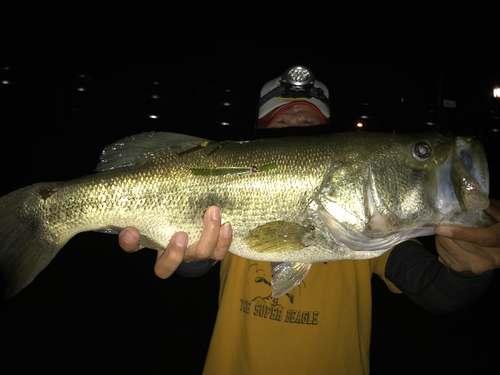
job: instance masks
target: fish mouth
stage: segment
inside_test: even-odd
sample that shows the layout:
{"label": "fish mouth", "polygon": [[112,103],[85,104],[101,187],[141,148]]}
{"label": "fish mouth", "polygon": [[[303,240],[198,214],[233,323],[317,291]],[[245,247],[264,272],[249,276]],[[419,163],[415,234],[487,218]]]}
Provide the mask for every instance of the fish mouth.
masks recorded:
{"label": "fish mouth", "polygon": [[453,146],[451,154],[436,170],[437,184],[437,191],[436,208],[446,217],[458,216],[462,213],[479,213],[489,206],[489,175],[487,161],[482,145],[476,140],[470,137],[457,137]]}

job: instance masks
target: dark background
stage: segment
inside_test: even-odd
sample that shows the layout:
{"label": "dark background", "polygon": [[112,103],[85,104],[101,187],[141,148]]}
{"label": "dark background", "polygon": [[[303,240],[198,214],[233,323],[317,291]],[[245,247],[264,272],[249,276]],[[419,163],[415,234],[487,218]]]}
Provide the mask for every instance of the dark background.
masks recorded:
{"label": "dark background", "polygon": [[[0,104],[2,172],[0,195],[34,182],[67,179],[92,173],[104,146],[125,136],[151,130],[180,132],[217,140],[252,138],[271,135],[254,130],[260,86],[293,65],[303,64],[311,68],[330,91],[332,126],[316,131],[355,131],[357,122],[363,122],[364,130],[409,132],[434,131],[476,135],[485,145],[490,165],[492,197],[499,199],[498,136],[499,99],[493,99],[493,88],[500,85],[500,69],[493,64],[458,61],[347,59],[326,59],[322,50],[259,48],[249,42],[227,43],[219,41],[210,43],[189,54],[172,51],[167,63],[86,63],[82,64],[20,63],[0,66]],[[7,349],[0,352],[0,373],[147,374],[197,374],[201,372],[216,313],[218,293],[218,268],[198,279],[184,279],[175,275],[163,282],[152,271],[156,252],[147,249],[128,255],[118,247],[116,236],[85,232],[73,238],[33,283],[16,296],[3,302],[0,318],[0,339]],[[392,294],[376,277],[373,281],[373,331],[371,355],[372,374],[498,374],[500,370],[496,357],[498,352],[499,280],[497,276],[488,292],[470,306],[452,315],[438,316],[427,313],[403,296]],[[454,101],[455,108],[443,108],[443,100]],[[432,237],[425,244],[433,251]]]}

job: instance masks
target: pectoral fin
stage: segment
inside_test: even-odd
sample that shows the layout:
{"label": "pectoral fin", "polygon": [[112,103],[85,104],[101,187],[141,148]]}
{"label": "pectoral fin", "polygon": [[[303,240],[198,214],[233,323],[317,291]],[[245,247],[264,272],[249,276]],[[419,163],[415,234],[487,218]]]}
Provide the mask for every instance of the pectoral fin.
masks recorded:
{"label": "pectoral fin", "polygon": [[260,253],[266,253],[289,252],[299,251],[308,245],[308,237],[310,237],[313,232],[313,230],[292,222],[277,221],[265,224],[252,230],[249,236],[244,239],[248,246],[253,250]]}
{"label": "pectoral fin", "polygon": [[273,298],[278,298],[283,296],[301,283],[307,274],[311,266],[311,263],[292,263],[284,262],[273,266],[271,270],[272,276],[271,285]]}

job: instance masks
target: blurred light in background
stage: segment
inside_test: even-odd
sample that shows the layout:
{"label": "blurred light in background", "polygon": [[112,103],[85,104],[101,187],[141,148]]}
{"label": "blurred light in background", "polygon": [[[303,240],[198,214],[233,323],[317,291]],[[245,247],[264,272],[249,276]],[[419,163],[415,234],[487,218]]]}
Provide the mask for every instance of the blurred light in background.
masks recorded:
{"label": "blurred light in background", "polygon": [[13,83],[12,78],[13,73],[11,71],[10,67],[2,67],[1,69],[0,67],[0,72],[1,84],[7,85]]}

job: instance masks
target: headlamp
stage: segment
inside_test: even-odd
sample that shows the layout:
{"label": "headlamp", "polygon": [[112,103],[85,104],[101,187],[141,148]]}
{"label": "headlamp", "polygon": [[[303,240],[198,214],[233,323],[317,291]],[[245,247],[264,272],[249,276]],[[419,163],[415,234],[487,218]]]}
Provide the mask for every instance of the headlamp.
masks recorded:
{"label": "headlamp", "polygon": [[271,99],[275,98],[281,101],[295,101],[300,100],[307,101],[314,98],[320,101],[329,107],[328,99],[322,88],[315,86],[314,74],[306,66],[297,65],[285,71],[282,75],[281,80],[277,81],[277,86],[262,97],[261,97],[259,105],[262,106]]}
{"label": "headlamp", "polygon": [[286,70],[279,76],[266,83],[261,89],[257,124],[261,128],[265,128],[269,126],[279,114],[281,110],[285,110],[288,107],[297,104],[308,105],[317,111],[321,116],[325,124],[329,122],[330,115],[329,100],[328,101],[329,93],[328,88],[322,82],[315,80],[315,74],[305,66],[297,65]]}
{"label": "headlamp", "polygon": [[294,86],[303,86],[313,82],[314,85],[314,77],[312,73],[306,67],[300,66],[296,66],[291,68],[283,74],[282,78],[282,82],[287,82]]}

